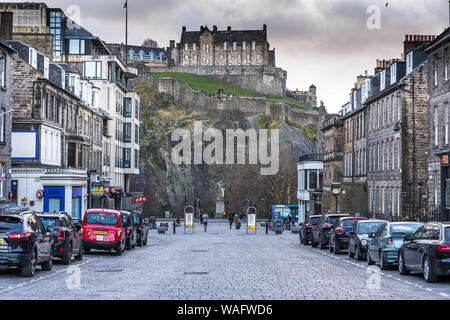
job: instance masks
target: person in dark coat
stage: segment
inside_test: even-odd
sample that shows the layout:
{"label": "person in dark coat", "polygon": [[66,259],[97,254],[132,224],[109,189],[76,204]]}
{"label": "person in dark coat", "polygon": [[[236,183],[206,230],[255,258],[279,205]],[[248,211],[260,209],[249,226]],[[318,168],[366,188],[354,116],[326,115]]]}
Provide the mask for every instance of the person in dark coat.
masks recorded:
{"label": "person in dark coat", "polygon": [[232,229],[233,219],[233,215],[232,213],[228,213],[228,218],[230,226],[230,230]]}

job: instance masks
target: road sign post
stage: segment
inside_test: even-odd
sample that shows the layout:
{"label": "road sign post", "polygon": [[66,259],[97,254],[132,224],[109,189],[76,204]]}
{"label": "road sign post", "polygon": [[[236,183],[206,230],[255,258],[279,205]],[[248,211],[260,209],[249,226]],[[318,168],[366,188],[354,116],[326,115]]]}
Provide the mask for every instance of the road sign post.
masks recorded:
{"label": "road sign post", "polygon": [[189,205],[186,205],[184,209],[184,233],[186,233],[186,230],[191,230],[190,234],[191,233],[194,233],[194,214],[195,210],[193,206]]}

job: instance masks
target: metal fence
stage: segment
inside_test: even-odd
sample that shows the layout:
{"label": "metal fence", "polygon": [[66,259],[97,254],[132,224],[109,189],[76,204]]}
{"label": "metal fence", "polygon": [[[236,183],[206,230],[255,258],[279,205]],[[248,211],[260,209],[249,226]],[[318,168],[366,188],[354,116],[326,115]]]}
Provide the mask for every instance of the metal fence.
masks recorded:
{"label": "metal fence", "polygon": [[441,217],[440,208],[438,207],[433,207],[426,211],[421,211],[414,214],[411,214],[407,216],[399,216],[388,214],[382,214],[376,213],[372,218],[394,222],[397,221],[410,221],[425,222],[442,221]]}

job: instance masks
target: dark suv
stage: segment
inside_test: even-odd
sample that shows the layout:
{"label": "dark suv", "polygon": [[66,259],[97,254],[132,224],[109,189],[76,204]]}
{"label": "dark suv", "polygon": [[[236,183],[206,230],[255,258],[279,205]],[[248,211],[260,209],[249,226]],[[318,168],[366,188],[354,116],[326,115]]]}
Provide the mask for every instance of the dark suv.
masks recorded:
{"label": "dark suv", "polygon": [[137,229],[137,245],[140,246],[147,245],[148,233],[148,226],[144,223],[144,219],[142,213],[137,211],[132,212],[134,220],[134,223]]}
{"label": "dark suv", "polygon": [[72,257],[74,255],[76,260],[81,261],[83,257],[83,236],[81,230],[81,225],[73,223],[73,222],[70,216],[64,213],[50,213],[52,214],[45,213],[38,214],[38,216],[51,233],[53,237],[55,252],[55,256],[61,259],[62,264],[67,265],[71,263]]}
{"label": "dark suv", "polygon": [[334,224],[330,232],[329,249],[330,252],[334,252],[336,254],[340,254],[341,250],[348,249],[349,244],[350,234],[353,228],[354,222],[360,220],[366,220],[366,217],[343,217],[338,219]]}
{"label": "dark suv", "polygon": [[135,248],[135,247],[137,243],[137,229],[138,229],[135,224],[133,215],[131,212],[127,211],[121,211],[122,215],[122,221],[125,232],[125,239],[126,249],[130,250],[131,249]]}
{"label": "dark suv", "polygon": [[342,217],[349,217],[349,214],[324,214],[319,221],[313,228],[312,242],[312,246],[315,247],[319,246],[321,250],[325,248],[329,241],[330,232],[332,227],[337,220]]}
{"label": "dark suv", "polygon": [[4,213],[0,213],[0,265],[7,266],[11,268],[20,268],[23,276],[32,277],[35,273],[36,269],[36,265],[40,264],[43,270],[48,271],[52,270],[54,251],[53,238],[48,230],[34,212],[30,211],[19,213],[10,212]]}
{"label": "dark suv", "polygon": [[310,215],[308,219],[301,227],[301,229],[299,235],[299,239],[300,243],[304,245],[308,245],[312,238],[312,230],[315,225],[320,221],[321,215]]}

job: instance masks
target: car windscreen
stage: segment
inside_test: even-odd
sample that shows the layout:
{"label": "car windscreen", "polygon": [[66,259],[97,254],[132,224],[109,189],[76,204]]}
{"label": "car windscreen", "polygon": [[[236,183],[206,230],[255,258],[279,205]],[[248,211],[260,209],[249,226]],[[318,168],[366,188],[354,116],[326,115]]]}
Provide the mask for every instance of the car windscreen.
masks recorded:
{"label": "car windscreen", "polygon": [[341,221],[341,223],[340,224],[342,228],[347,229],[352,227],[355,221],[356,220],[349,219],[348,219]]}
{"label": "car windscreen", "polygon": [[397,233],[408,234],[412,234],[423,224],[419,223],[410,223],[406,224],[392,224],[390,227],[390,233],[392,234]]}
{"label": "car windscreen", "polygon": [[86,223],[88,224],[92,224],[113,225],[117,225],[118,221],[118,217],[117,215],[113,213],[97,212],[88,212],[86,216]]}
{"label": "car windscreen", "polygon": [[134,221],[136,225],[140,224],[141,222],[141,217],[139,213],[133,213]]}
{"label": "car windscreen", "polygon": [[14,217],[4,216],[0,216],[0,231],[4,232],[5,231],[20,231],[22,228],[22,221],[20,218]]}
{"label": "car windscreen", "polygon": [[44,225],[50,229],[51,230],[55,227],[61,227],[62,225],[60,219],[57,217],[40,217],[40,219]]}
{"label": "car windscreen", "polygon": [[337,222],[335,221],[337,221],[339,217],[335,217],[331,216],[329,218],[328,216],[326,222],[330,224],[333,224]]}
{"label": "car windscreen", "polygon": [[358,234],[367,234],[376,233],[378,229],[381,225],[385,224],[385,222],[362,222],[358,224]]}
{"label": "car windscreen", "polygon": [[320,217],[311,217],[308,222],[310,225],[316,225],[320,219]]}

